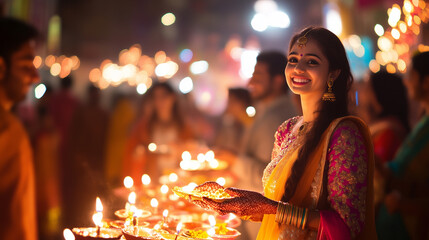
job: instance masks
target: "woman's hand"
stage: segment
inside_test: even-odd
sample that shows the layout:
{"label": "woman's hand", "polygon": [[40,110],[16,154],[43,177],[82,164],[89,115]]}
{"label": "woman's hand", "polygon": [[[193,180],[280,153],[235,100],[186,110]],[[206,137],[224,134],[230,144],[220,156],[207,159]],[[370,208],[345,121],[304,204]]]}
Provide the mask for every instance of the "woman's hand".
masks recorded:
{"label": "woman's hand", "polygon": [[203,201],[198,201],[204,203],[206,209],[208,208],[213,210],[222,215],[229,213],[233,213],[245,219],[250,219],[254,221],[262,221],[263,215],[266,214],[276,214],[277,202],[274,201],[265,197],[261,194],[257,192],[250,191],[233,188],[228,188],[224,190],[234,198],[230,199],[226,199],[221,202],[207,198],[203,198]]}

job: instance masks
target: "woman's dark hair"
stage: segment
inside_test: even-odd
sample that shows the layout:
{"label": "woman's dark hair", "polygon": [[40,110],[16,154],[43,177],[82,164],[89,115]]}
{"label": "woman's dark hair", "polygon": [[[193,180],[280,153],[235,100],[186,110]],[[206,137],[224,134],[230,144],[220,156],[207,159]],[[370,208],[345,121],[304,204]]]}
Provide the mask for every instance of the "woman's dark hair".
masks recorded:
{"label": "woman's dark hair", "polygon": [[422,82],[424,77],[428,76],[429,74],[429,51],[425,52],[419,53],[412,57],[412,69],[414,69],[418,73],[420,78],[420,82]]}
{"label": "woman's dark hair", "polygon": [[249,90],[245,88],[241,88],[237,87],[239,88],[229,88],[228,91],[228,97],[232,97],[235,98],[242,103],[244,108],[251,106],[252,102],[251,96]]}
{"label": "woman's dark hair", "polygon": [[402,81],[401,77],[395,74],[391,74],[384,70],[371,74],[369,80],[371,86],[374,92],[376,98],[378,102],[381,106],[382,110],[378,117],[387,117],[392,116],[396,117],[400,121],[407,131],[409,130],[408,113],[408,100],[407,96],[406,89]]}
{"label": "woman's dark hair", "polygon": [[283,83],[281,87],[284,93],[288,93],[289,89],[286,83],[285,75],[284,74],[285,68],[287,64],[287,58],[284,53],[277,51],[265,51],[260,53],[257,57],[257,63],[263,63],[267,65],[270,76],[272,78],[279,75],[280,76],[285,80],[281,83]]}
{"label": "woman's dark hair", "polygon": [[[182,114],[180,110],[179,103],[178,98],[177,100],[178,95],[171,85],[166,82],[157,82],[152,85],[152,86],[148,91],[147,93],[149,98],[153,98],[153,94],[156,89],[163,89],[170,94],[176,96],[176,99],[172,109],[173,113],[173,117],[174,121],[178,124],[179,128],[184,126],[184,122]],[[152,126],[154,123],[158,121],[158,119],[156,113],[154,112],[151,117],[149,121],[149,126]]]}
{"label": "woman's dark hair", "polygon": [[[304,140],[304,144],[299,151],[296,162],[293,164],[290,177],[285,186],[285,192],[281,200],[286,202],[290,200],[294,194],[299,181],[303,173],[311,154],[313,153],[321,139],[322,135],[329,125],[334,119],[348,115],[348,95],[353,79],[344,47],[338,37],[327,29],[319,27],[308,27],[292,37],[289,47],[289,52],[299,38],[305,36],[308,40],[316,42],[329,63],[329,71],[340,70],[339,76],[333,82],[332,90],[336,98],[335,102],[320,100],[320,106],[318,110],[318,114],[314,122],[312,127],[306,135]],[[326,86],[325,92],[329,88]]]}

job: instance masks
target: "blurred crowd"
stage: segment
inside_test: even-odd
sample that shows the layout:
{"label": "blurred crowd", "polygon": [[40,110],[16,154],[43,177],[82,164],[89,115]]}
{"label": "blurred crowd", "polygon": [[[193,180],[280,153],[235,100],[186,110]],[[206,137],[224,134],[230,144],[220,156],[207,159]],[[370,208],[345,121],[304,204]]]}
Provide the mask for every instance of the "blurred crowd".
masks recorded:
{"label": "blurred crowd", "polygon": [[[232,164],[231,171],[237,175],[239,187],[262,191],[261,179],[263,170],[270,161],[275,132],[280,124],[291,117],[299,115],[300,101],[287,90],[284,74],[287,59],[281,52],[264,52],[259,54],[253,75],[246,87],[229,88],[227,106],[221,116],[207,115],[196,107],[192,94],[180,94],[168,81],[156,81],[144,95],[118,93],[112,97],[111,105],[109,109],[102,108],[100,99],[103,92],[92,85],[88,86],[85,99],[78,99],[73,92],[73,76],[60,79],[60,87],[56,89],[48,86],[45,94],[31,106],[18,105],[12,109],[21,119],[29,134],[33,150],[36,181],[37,211],[40,239],[58,239],[63,227],[86,226],[92,225],[90,217],[94,208],[94,199],[98,196],[113,202],[112,190],[122,186],[123,177],[130,176],[138,180],[145,172],[155,180],[167,169],[178,168],[182,151],[202,148],[215,150],[217,158],[226,160]],[[370,127],[376,158],[376,171],[374,177],[376,220],[379,239],[428,239],[429,179],[429,51],[416,55],[412,60],[409,72],[403,76],[391,74],[383,70],[370,74],[364,79],[357,79],[354,84],[352,112],[365,120]],[[246,239],[254,239],[255,226],[246,222],[241,231]],[[156,149],[149,148],[152,143],[156,144]],[[254,108],[255,114],[248,110]]]}

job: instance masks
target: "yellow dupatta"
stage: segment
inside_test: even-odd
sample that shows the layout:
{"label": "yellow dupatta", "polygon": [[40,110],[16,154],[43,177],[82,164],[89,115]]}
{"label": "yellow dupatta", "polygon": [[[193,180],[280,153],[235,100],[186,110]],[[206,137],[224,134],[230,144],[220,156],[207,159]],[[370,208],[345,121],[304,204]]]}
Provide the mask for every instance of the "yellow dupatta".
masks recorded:
{"label": "yellow dupatta", "polygon": [[[365,123],[358,118],[349,116],[347,117],[339,118],[333,121],[323,135],[319,144],[311,156],[305,168],[304,173],[299,182],[294,195],[289,202],[294,205],[315,210],[316,206],[308,201],[308,196],[311,192],[311,185],[315,177],[318,168],[321,167],[321,171],[316,204],[322,194],[323,186],[323,173],[327,155],[330,139],[335,129],[341,121],[348,120],[353,121],[358,127],[364,138],[364,143],[366,144],[368,156],[368,165],[366,207],[366,216],[364,228],[358,239],[375,239],[374,211],[373,206],[373,170],[374,166],[373,149],[369,132]],[[298,156],[299,148],[286,154],[274,169],[267,181],[264,191],[266,197],[276,201],[280,201],[284,193],[284,186],[291,173],[291,169]],[[281,230],[278,223],[275,220],[275,214],[268,214],[263,217],[262,224],[258,234],[257,240],[271,240],[278,239]]]}

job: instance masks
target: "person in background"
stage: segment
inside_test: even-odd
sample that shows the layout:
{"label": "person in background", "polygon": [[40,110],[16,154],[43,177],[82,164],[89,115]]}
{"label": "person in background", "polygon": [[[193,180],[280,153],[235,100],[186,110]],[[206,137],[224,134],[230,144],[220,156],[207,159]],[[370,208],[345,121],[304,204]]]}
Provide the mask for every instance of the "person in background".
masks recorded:
{"label": "person in background", "polygon": [[[126,147],[124,162],[124,176],[130,176],[134,179],[140,179],[143,174],[147,173],[154,179],[158,179],[164,170],[177,168],[179,165],[179,161],[182,151],[180,151],[180,145],[193,138],[193,134],[189,126],[185,123],[184,118],[179,108],[179,97],[173,88],[167,82],[156,82],[148,91],[145,95],[142,104],[140,117],[130,134]],[[148,146],[151,143],[155,143],[158,148],[154,151],[149,151]],[[142,181],[134,181],[137,183]]]}
{"label": "person in background", "polygon": [[107,112],[100,106],[101,90],[90,83],[87,89],[87,99],[84,103],[77,107],[71,122],[67,141],[68,143],[67,150],[63,167],[64,175],[64,197],[63,201],[64,223],[65,227],[70,227],[79,226],[79,224],[87,225],[92,224],[91,213],[94,208],[94,201],[97,196],[106,199],[107,191],[107,185],[104,179],[104,154],[108,117]]}
{"label": "person in background", "polygon": [[376,73],[372,73],[366,83],[366,93],[361,102],[365,106],[368,118],[367,120],[373,141],[376,167],[374,177],[374,195],[375,199],[374,203],[377,207],[384,197],[384,192],[385,180],[381,173],[376,169],[382,168],[382,165],[392,160],[402,142],[409,131],[408,114],[408,101],[405,87],[402,81],[402,78],[395,74],[391,74],[384,70],[382,70]]}
{"label": "person in background", "polygon": [[38,34],[36,29],[28,24],[15,19],[3,17],[0,20],[0,238],[10,240],[32,240],[37,239],[37,226],[35,202],[35,182],[33,157],[29,137],[20,121],[11,112],[12,107],[25,98],[32,85],[40,80],[39,75],[33,63],[35,55],[35,41]]}
{"label": "person in background", "polygon": [[129,96],[123,95],[117,96],[111,113],[109,118],[105,151],[105,168],[104,173],[106,180],[110,187],[122,186],[123,176],[122,177],[123,170],[123,159],[128,135],[130,131],[130,127],[135,118],[135,110],[132,101]]}
{"label": "person in background", "polygon": [[[248,84],[248,88],[256,110],[256,114],[253,121],[244,134],[241,146],[238,155],[233,155],[223,152],[215,155],[221,159],[231,159],[230,162],[233,162],[232,169],[233,173],[237,176],[238,187],[252,190],[262,192],[263,188],[261,180],[265,167],[270,162],[272,150],[274,146],[274,135],[279,125],[287,119],[297,115],[297,111],[288,93],[289,91],[285,79],[284,70],[287,63],[287,58],[283,53],[275,51],[266,51],[260,53],[257,57],[257,62],[255,66],[253,75]],[[242,231],[247,231],[249,239],[255,239],[260,223],[244,222]]]}
{"label": "person in background", "polygon": [[229,151],[235,154],[237,154],[241,145],[242,138],[245,131],[252,123],[253,118],[249,116],[246,111],[247,107],[251,106],[251,102],[252,102],[250,94],[248,90],[244,88],[229,88],[228,91],[228,99],[226,108],[221,120],[222,122],[217,136],[215,145],[216,149]]}
{"label": "person in background", "polygon": [[409,97],[413,98],[419,102],[424,110],[424,115],[403,142],[392,161],[387,163],[386,175],[392,177],[392,183],[388,188],[389,192],[384,200],[385,207],[381,208],[378,214],[377,228],[379,239],[429,239],[429,221],[428,217],[429,213],[429,138],[429,52],[423,52],[413,56],[407,77],[404,82],[407,88]]}

